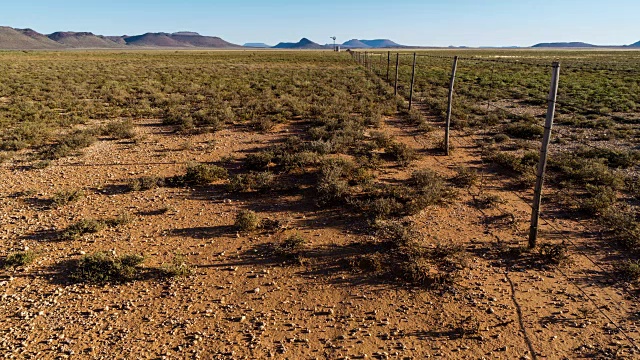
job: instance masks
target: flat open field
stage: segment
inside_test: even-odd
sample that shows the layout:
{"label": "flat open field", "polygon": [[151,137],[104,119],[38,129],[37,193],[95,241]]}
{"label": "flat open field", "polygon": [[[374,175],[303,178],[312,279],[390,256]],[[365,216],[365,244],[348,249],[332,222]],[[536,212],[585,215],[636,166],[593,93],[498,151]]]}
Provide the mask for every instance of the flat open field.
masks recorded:
{"label": "flat open field", "polygon": [[[254,52],[0,52],[0,352],[7,358],[118,358],[311,359],[418,358],[502,359],[637,358],[640,354],[639,262],[640,230],[640,51],[421,51],[416,60],[413,110],[407,111],[413,56],[407,53],[400,55],[398,96],[394,95],[395,53],[375,52],[364,66],[347,53],[258,51]],[[544,197],[538,248],[526,249],[534,184],[551,77],[551,61],[561,60],[561,80]],[[453,54],[460,56],[454,94],[450,156],[443,155],[443,129]]]}

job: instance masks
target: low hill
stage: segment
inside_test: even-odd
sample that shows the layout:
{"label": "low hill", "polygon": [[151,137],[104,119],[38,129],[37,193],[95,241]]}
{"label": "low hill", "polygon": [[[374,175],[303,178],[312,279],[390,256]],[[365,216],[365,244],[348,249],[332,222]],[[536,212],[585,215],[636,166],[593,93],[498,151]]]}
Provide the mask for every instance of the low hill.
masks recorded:
{"label": "low hill", "polygon": [[640,41],[637,42],[633,44],[629,45],[629,47],[640,47]]}
{"label": "low hill", "polygon": [[368,48],[372,47],[368,45],[357,39],[352,39],[342,44],[343,47],[347,48],[358,49]]}
{"label": "low hill", "polygon": [[404,45],[401,45],[394,42],[388,39],[377,39],[373,40],[359,40],[363,43],[373,48],[389,48],[404,47]]}
{"label": "low hill", "polygon": [[168,47],[179,48],[188,47],[211,48],[236,48],[240,46],[225,41],[218,37],[203,36],[196,33],[188,33],[183,32],[174,34],[162,33],[148,33],[141,35],[133,36],[124,38],[124,40],[129,46],[150,47]]}
{"label": "low hill", "polygon": [[56,49],[62,49],[66,47],[62,44],[58,43],[35,31],[30,29],[15,29],[8,27],[0,26],[0,49],[15,50],[23,50]]}
{"label": "low hill", "polygon": [[326,47],[322,45],[316,43],[306,38],[302,38],[299,42],[295,43],[290,43],[282,42],[272,48],[281,49],[326,49]]}
{"label": "low hill", "polygon": [[56,32],[48,35],[48,38],[59,43],[66,45],[73,48],[118,48],[124,45],[115,42],[103,36],[97,36],[90,32]]}
{"label": "low hill", "polygon": [[105,36],[105,38],[110,40],[120,45],[124,45],[126,46],[127,44],[125,39],[129,37],[125,35],[126,36]]}
{"label": "low hill", "polygon": [[273,47],[264,43],[246,43],[242,46],[252,48],[270,48]]}
{"label": "low hill", "polygon": [[582,42],[553,42],[551,43],[541,43],[531,46],[534,48],[585,48],[598,47],[595,45]]}

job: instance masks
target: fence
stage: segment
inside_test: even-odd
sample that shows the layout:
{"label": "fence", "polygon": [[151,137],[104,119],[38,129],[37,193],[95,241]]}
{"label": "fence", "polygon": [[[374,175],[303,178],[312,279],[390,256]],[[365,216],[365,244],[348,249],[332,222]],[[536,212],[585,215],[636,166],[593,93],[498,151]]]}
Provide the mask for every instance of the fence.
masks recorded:
{"label": "fence", "polygon": [[[417,53],[365,52],[352,52],[353,58],[362,66],[391,85],[395,93],[408,101],[408,112],[418,111],[442,123],[444,134],[441,151],[450,156],[451,140],[472,146],[489,139],[498,142],[505,131],[509,137],[522,140],[521,146],[527,150],[537,139],[541,139],[534,156],[525,154],[523,158],[531,166],[536,165],[535,184],[525,195],[512,191],[521,200],[531,207],[528,242],[530,248],[536,248],[540,221],[560,238],[612,280],[623,285],[624,292],[634,301],[638,299],[625,280],[616,277],[570,238],[554,223],[554,219],[541,214],[543,186],[548,158],[556,158],[556,165],[568,154],[579,155],[590,154],[602,165],[609,168],[636,168],[640,160],[640,152],[634,150],[634,125],[640,124],[640,119],[634,117],[636,109],[640,110],[640,69],[629,60],[623,59],[597,67],[584,61],[574,60],[562,66],[543,57],[515,58],[460,56],[421,52]],[[599,305],[598,300],[558,267],[559,272],[579,290],[636,350],[640,350],[634,339]],[[611,186],[615,193],[633,191],[637,202],[640,178],[631,176],[630,186],[623,190],[608,183],[611,179],[583,179],[585,191],[596,198],[603,195],[595,190],[590,194],[592,186]],[[616,229],[633,239],[638,239],[640,227]],[[452,135],[452,129],[460,131],[459,135]],[[629,134],[619,134],[630,127]]]}

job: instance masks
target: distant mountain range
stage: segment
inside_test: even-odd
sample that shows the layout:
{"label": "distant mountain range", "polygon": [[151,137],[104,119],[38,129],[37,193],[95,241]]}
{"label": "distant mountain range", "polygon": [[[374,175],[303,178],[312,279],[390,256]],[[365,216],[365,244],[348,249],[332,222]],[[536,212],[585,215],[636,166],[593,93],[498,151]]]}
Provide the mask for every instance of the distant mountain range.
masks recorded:
{"label": "distant mountain range", "polygon": [[298,43],[281,42],[272,48],[279,49],[326,49],[327,47],[314,42],[306,38],[302,38]]}
{"label": "distant mountain range", "polygon": [[557,42],[553,43],[542,43],[531,46],[534,48],[587,48],[598,47],[595,45],[582,42]]}
{"label": "distant mountain range", "polygon": [[194,32],[156,33],[149,33],[133,36],[108,36],[96,35],[90,32],[57,32],[47,35],[42,34],[30,29],[18,29],[0,26],[0,49],[25,50],[73,49],[80,48],[100,48],[100,49],[137,47],[156,48],[241,48],[241,46],[230,43],[218,37],[204,36]]}
{"label": "distant mountain range", "polygon": [[342,47],[347,48],[355,49],[382,48],[400,48],[405,46],[396,43],[392,41],[387,39],[365,40],[352,39],[342,44]]}
{"label": "distant mountain range", "polygon": [[[47,35],[39,33],[31,29],[18,29],[4,26],[0,26],[0,49],[11,50],[100,49],[143,48],[205,48],[220,49],[263,48],[286,49],[332,49],[332,44],[321,45],[306,38],[302,39],[296,43],[282,42],[273,47],[263,43],[247,43],[242,46],[231,43],[214,36],[203,36],[196,32],[184,31],[172,33],[158,32],[132,36],[107,36],[97,35],[90,32],[56,32]],[[387,39],[364,40],[358,39],[353,39],[342,43],[341,48],[350,49],[410,48]],[[580,42],[553,42],[536,44],[531,48],[640,48],[640,41],[630,45],[620,46],[601,46]]]}
{"label": "distant mountain range", "polygon": [[264,43],[246,43],[242,46],[250,48],[270,48],[273,47]]}
{"label": "distant mountain range", "polygon": [[562,42],[540,43],[532,46],[532,48],[619,48],[640,47],[640,41],[630,45],[625,45],[621,46],[617,45],[596,45],[583,42]]}

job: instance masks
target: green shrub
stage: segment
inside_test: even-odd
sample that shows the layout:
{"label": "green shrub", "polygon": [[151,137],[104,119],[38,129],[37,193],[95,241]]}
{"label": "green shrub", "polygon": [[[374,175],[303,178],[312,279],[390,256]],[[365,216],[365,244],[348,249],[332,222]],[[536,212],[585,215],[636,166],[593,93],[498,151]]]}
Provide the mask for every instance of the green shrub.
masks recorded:
{"label": "green shrub", "polygon": [[119,257],[114,255],[102,252],[98,252],[91,254],[87,254],[77,261],[73,262],[70,271],[70,279],[75,282],[98,283],[110,283],[108,282],[118,283],[131,281],[137,279],[141,273],[141,269],[140,265],[144,262],[144,257],[137,255],[124,255]]}
{"label": "green shrub", "polygon": [[617,195],[615,190],[607,186],[598,186],[586,184],[587,197],[580,202],[580,210],[592,215],[602,214],[617,202]]}
{"label": "green shrub", "polygon": [[107,226],[112,227],[116,227],[130,223],[133,219],[130,213],[126,212],[122,212],[122,213],[115,217],[115,218],[104,220],[103,223]]}
{"label": "green shrub", "polygon": [[252,172],[245,174],[238,174],[234,175],[229,178],[229,183],[227,186],[227,191],[233,192],[267,191],[274,188],[275,180],[275,175],[267,170],[263,172]]}
{"label": "green shrub", "polygon": [[534,124],[525,122],[516,123],[510,124],[505,127],[505,132],[510,135],[517,138],[526,139],[534,139],[541,138],[544,133],[544,127]]}
{"label": "green shrub", "polygon": [[272,250],[274,255],[291,259],[295,259],[299,257],[300,253],[304,248],[304,247],[307,242],[301,235],[297,234],[293,234],[282,241],[274,245]]}
{"label": "green shrub", "polygon": [[267,151],[263,151],[258,153],[252,153],[247,155],[244,161],[245,167],[250,170],[266,170],[271,162],[274,160],[275,156],[273,152]]}
{"label": "green shrub", "polygon": [[133,179],[128,180],[126,185],[129,191],[145,191],[157,188],[157,187],[161,187],[165,185],[165,179],[160,177],[152,176],[144,176],[144,177]]}
{"label": "green shrub", "polygon": [[477,183],[479,177],[476,170],[472,168],[466,167],[458,167],[456,170],[457,174],[450,181],[455,185],[461,187],[468,187],[472,186]]}
{"label": "green shrub", "polygon": [[92,130],[84,130],[82,131],[76,131],[65,136],[56,143],[44,149],[42,156],[46,159],[53,160],[71,155],[74,151],[91,146],[97,140]]}
{"label": "green shrub", "polygon": [[259,228],[260,223],[260,219],[256,213],[252,211],[248,210],[241,210],[236,216],[234,225],[241,231],[253,231]]}
{"label": "green shrub", "polygon": [[575,152],[575,156],[580,158],[597,159],[604,159],[605,164],[611,168],[621,168],[625,169],[637,165],[640,161],[640,151],[626,150],[617,150],[602,148],[583,147]]}
{"label": "green shrub", "polygon": [[80,189],[73,190],[65,190],[59,191],[55,193],[51,200],[53,207],[60,207],[70,203],[75,202],[79,200],[85,196],[84,191]]}
{"label": "green shrub", "polygon": [[125,121],[111,122],[100,129],[100,135],[110,137],[117,139],[133,139],[136,135],[133,122],[130,120],[123,120]]}
{"label": "green shrub", "polygon": [[386,153],[388,154],[396,161],[402,166],[408,166],[412,160],[416,160],[417,156],[414,149],[403,143],[394,142],[386,148]]}
{"label": "green shrub", "polygon": [[350,174],[354,166],[352,163],[341,160],[330,160],[321,166],[319,178],[316,184],[317,198],[317,202],[322,205],[336,204],[347,200],[351,193],[351,189],[349,183]]}
{"label": "green shrub", "polygon": [[179,277],[191,275],[193,271],[192,267],[187,263],[186,257],[181,254],[176,254],[172,259],[171,263],[162,265],[160,269],[163,275],[167,277]]}
{"label": "green shrub", "polygon": [[83,235],[91,233],[96,233],[100,231],[104,228],[105,224],[103,221],[90,219],[83,219],[66,228],[61,234],[61,240],[74,240],[78,238]]}
{"label": "green shrub", "polygon": [[637,282],[640,278],[640,262],[638,261],[627,260],[619,264],[615,265],[615,270],[617,277],[626,281],[633,282]]}
{"label": "green shrub", "polygon": [[187,168],[186,173],[183,178],[184,182],[189,184],[200,185],[205,185],[215,181],[224,179],[228,177],[228,173],[226,169],[218,166],[205,164],[194,163],[188,165]]}
{"label": "green shrub", "polygon": [[1,267],[5,268],[12,267],[19,267],[28,265],[32,263],[36,258],[36,254],[32,251],[25,251],[10,253],[1,263]]}

